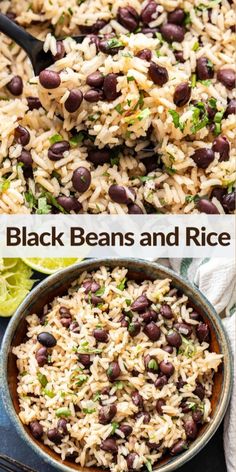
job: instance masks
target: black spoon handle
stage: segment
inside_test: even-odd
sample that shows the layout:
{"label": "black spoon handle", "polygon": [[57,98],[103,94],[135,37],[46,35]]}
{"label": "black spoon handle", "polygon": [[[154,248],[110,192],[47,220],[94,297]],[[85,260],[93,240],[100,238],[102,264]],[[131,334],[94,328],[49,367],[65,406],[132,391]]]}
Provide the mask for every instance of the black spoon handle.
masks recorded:
{"label": "black spoon handle", "polygon": [[39,41],[21,27],[11,20],[5,15],[1,13],[0,14],[0,31],[16,42],[19,46],[23,48],[30,57],[31,55],[32,49],[34,49],[36,45],[38,46],[37,42],[38,43],[42,43]]}

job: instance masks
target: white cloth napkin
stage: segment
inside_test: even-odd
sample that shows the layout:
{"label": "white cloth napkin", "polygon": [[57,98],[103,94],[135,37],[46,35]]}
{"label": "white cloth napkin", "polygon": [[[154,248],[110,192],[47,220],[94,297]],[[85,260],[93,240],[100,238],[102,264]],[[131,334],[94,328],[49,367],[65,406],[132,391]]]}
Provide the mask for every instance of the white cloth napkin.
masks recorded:
{"label": "white cloth napkin", "polygon": [[[235,366],[236,323],[236,265],[234,260],[228,259],[212,258],[214,259],[172,259],[168,261],[164,261],[165,265],[169,265],[173,269],[192,282],[197,285],[214,307],[219,316],[223,318],[224,326],[228,334],[233,354]],[[230,404],[224,420],[224,446],[226,463],[228,472],[236,472],[236,369],[234,369],[233,390]]]}

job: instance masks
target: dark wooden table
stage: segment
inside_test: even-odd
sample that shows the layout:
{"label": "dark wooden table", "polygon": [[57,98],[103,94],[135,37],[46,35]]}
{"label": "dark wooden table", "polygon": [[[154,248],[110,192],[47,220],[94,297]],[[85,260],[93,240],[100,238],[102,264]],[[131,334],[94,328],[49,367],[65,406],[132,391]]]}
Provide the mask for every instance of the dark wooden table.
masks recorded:
{"label": "dark wooden table", "polygon": [[[36,472],[56,472],[56,469],[48,465],[29,448],[21,439],[16,432],[4,410],[2,402],[0,397],[0,453],[8,455],[20,461],[25,464],[31,466]],[[179,472],[227,472],[224,456],[223,445],[223,428],[221,426],[213,438],[199,454],[195,458],[179,469]],[[0,343],[1,345],[2,338],[8,323],[8,319],[0,319]]]}

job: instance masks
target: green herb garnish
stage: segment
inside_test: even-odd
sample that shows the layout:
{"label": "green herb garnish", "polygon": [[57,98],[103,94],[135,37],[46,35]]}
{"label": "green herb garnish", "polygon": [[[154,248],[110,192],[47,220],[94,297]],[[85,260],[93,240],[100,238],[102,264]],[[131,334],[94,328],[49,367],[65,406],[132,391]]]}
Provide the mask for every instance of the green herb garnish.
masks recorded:
{"label": "green herb garnish", "polygon": [[10,185],[10,181],[9,181],[6,179],[2,179],[2,181],[0,183],[0,193],[4,193],[5,192],[9,189]]}
{"label": "green herb garnish", "polygon": [[92,414],[97,411],[95,410],[97,409],[89,409],[85,408],[81,411],[83,411],[83,413],[88,414]]}
{"label": "green herb garnish", "polygon": [[82,143],[85,138],[85,134],[83,132],[79,132],[79,133],[73,136],[69,141],[69,142],[72,148],[73,147],[77,147],[77,145]]}
{"label": "green herb garnish", "polygon": [[49,390],[45,388],[44,389],[43,391],[44,395],[45,395],[49,397],[49,398],[53,398],[55,397],[55,393],[54,392]]}
{"label": "green herb garnish", "polygon": [[169,108],[168,112],[172,117],[172,118],[175,128],[179,128],[182,132],[184,129],[184,124],[180,122],[180,117],[179,113],[174,110],[170,109]]}
{"label": "green herb garnish", "polygon": [[77,377],[76,378],[76,386],[80,387],[88,380],[88,376],[83,374],[82,374]]}
{"label": "green herb garnish", "polygon": [[112,49],[113,48],[125,47],[124,46],[124,44],[116,38],[110,38],[112,39],[108,39],[107,42],[108,47]]}
{"label": "green herb garnish", "polygon": [[45,388],[48,383],[47,377],[39,372],[37,373],[37,377],[41,385],[41,386]]}
{"label": "green herb garnish", "polygon": [[127,281],[126,276],[117,287],[119,290],[123,291],[125,287],[126,279]]}
{"label": "green herb garnish", "polygon": [[56,410],[56,416],[59,417],[67,417],[71,416],[71,410],[69,408],[65,407],[61,407]]}
{"label": "green herb garnish", "polygon": [[55,134],[49,138],[49,140],[52,145],[63,140],[63,137],[59,134]]}

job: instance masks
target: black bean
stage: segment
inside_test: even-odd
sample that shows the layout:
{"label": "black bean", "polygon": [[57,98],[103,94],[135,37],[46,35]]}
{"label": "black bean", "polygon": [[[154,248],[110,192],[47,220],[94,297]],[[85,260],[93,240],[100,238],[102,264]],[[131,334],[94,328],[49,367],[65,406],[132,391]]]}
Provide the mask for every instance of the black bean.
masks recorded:
{"label": "black bean", "polygon": [[236,192],[234,191],[224,195],[222,199],[222,204],[226,212],[232,212],[235,210],[236,204]]}
{"label": "black bean", "polygon": [[111,363],[110,364],[107,370],[107,375],[108,379],[112,382],[116,380],[120,375],[121,374],[121,370],[119,366],[118,362],[115,361]]}
{"label": "black bean", "polygon": [[159,366],[162,373],[169,377],[173,374],[175,369],[173,364],[170,362],[166,361],[162,361]]}
{"label": "black bean", "polygon": [[143,212],[141,208],[136,204],[129,204],[128,207],[128,214],[143,214]]}
{"label": "black bean", "polygon": [[184,38],[185,32],[184,28],[181,26],[170,23],[166,23],[166,24],[161,26],[160,31],[163,37],[168,43],[177,42],[182,42]]}
{"label": "black bean", "polygon": [[197,59],[196,68],[197,79],[200,80],[207,80],[213,78],[214,74],[214,69],[211,63],[208,59],[208,58],[203,56]]}
{"label": "black bean", "polygon": [[103,450],[112,454],[117,454],[118,452],[118,446],[116,440],[113,438],[109,438],[107,439],[102,441],[100,447]]}
{"label": "black bean", "polygon": [[107,343],[108,341],[108,332],[104,329],[100,328],[96,328],[93,332],[93,335],[97,341],[103,343]]}
{"label": "black bean", "polygon": [[97,89],[102,88],[104,80],[104,76],[103,75],[100,71],[96,71],[87,76],[86,80],[86,84]]}
{"label": "black bean", "polygon": [[220,158],[219,161],[227,161],[229,158],[230,147],[229,142],[225,136],[218,136],[218,138],[217,136],[213,142],[212,149],[212,150],[220,154]]}
{"label": "black bean", "polygon": [[105,149],[99,150],[95,149],[90,149],[88,152],[88,160],[92,162],[93,164],[98,165],[102,165],[110,161],[110,151]]}
{"label": "black bean", "polygon": [[62,141],[54,143],[55,144],[51,145],[48,151],[48,158],[53,161],[57,161],[63,158],[64,157],[64,153],[70,149],[70,145],[68,141],[64,140],[62,140]]}
{"label": "black bean", "polygon": [[190,319],[197,321],[199,321],[201,318],[200,314],[195,311],[191,312],[189,315]]}
{"label": "black bean", "polygon": [[173,99],[173,100],[176,106],[181,107],[187,104],[190,99],[191,95],[191,88],[188,82],[184,82],[180,84],[175,88]]}
{"label": "black bean", "polygon": [[152,172],[158,168],[159,164],[159,162],[158,155],[154,154],[153,156],[147,157],[142,160],[142,162],[145,166],[147,174],[148,173]]}
{"label": "black bean", "polygon": [[160,310],[160,314],[166,319],[172,319],[173,317],[173,315],[172,310],[170,306],[166,304],[165,304],[161,306]]}
{"label": "black bean", "polygon": [[81,364],[85,367],[90,367],[91,363],[90,355],[88,354],[80,354],[82,353],[78,354],[78,359]]}
{"label": "black bean", "polygon": [[15,96],[20,96],[23,92],[23,82],[21,77],[17,75],[15,75],[7,85],[7,87],[11,94]]}
{"label": "black bean", "polygon": [[198,168],[206,169],[214,159],[214,151],[213,153],[212,149],[206,148],[198,148],[191,156],[192,160],[193,159],[196,164]]}
{"label": "black bean", "polygon": [[137,407],[141,410],[143,410],[144,405],[143,403],[143,399],[142,397],[137,390],[131,393],[131,397],[132,401],[136,407]]}
{"label": "black bean", "polygon": [[155,443],[147,441],[147,443],[146,443],[149,448],[152,452],[152,450],[158,451],[160,449],[161,443],[162,442],[156,443]]}
{"label": "black bean", "polygon": [[134,199],[133,194],[130,189],[123,186],[117,185],[115,184],[110,186],[108,193],[111,199],[112,200],[117,203],[122,204],[127,204],[132,203],[133,199]]}
{"label": "black bean", "polygon": [[141,411],[135,415],[135,419],[143,418],[143,424],[147,424],[149,423],[151,418],[149,413],[144,411]]}
{"label": "black bean", "polygon": [[187,401],[183,401],[182,403],[181,401],[180,407],[183,413],[187,413],[191,412],[191,403],[193,402]]}
{"label": "black bean", "polygon": [[194,440],[197,436],[198,432],[198,430],[197,426],[195,422],[191,417],[184,422],[184,427],[186,434],[187,438],[190,439]]}
{"label": "black bean", "polygon": [[88,294],[90,292],[94,293],[98,291],[99,290],[101,286],[95,281],[91,279],[83,282],[83,286],[85,289],[85,293]]}
{"label": "black bean", "polygon": [[206,324],[202,322],[201,322],[197,325],[196,329],[196,333],[197,337],[200,342],[200,343],[205,342],[209,342],[210,337],[210,333],[209,326]]}
{"label": "black bean", "polygon": [[167,18],[168,18],[168,22],[174,24],[178,25],[182,25],[185,19],[185,13],[183,9],[181,8],[177,8],[171,12],[169,12]]}
{"label": "black bean", "polygon": [[177,382],[176,385],[177,389],[179,390],[183,388],[186,383],[182,378],[183,377],[179,377]]}
{"label": "black bean", "polygon": [[73,172],[72,181],[72,182],[74,189],[80,193],[83,193],[87,191],[90,186],[91,182],[91,174],[89,170],[87,168],[83,167],[79,167]]}
{"label": "black bean", "polygon": [[57,51],[56,55],[53,56],[53,60],[56,61],[60,60],[61,59],[65,56],[65,49],[64,45],[62,41],[57,41],[56,47]]}
{"label": "black bean", "polygon": [[158,340],[160,338],[161,332],[160,328],[152,321],[153,322],[148,323],[144,328],[144,332],[149,339],[154,342]]}
{"label": "black bean", "polygon": [[36,420],[29,423],[29,425],[30,429],[32,434],[35,439],[40,439],[42,437],[43,433],[43,428],[41,424]]}
{"label": "black bean", "polygon": [[162,348],[162,349],[166,352],[170,354],[174,353],[173,352],[173,347],[169,345],[165,346]]}
{"label": "black bean", "polygon": [[115,404],[110,404],[112,405],[108,405],[101,407],[98,414],[99,422],[99,423],[105,425],[110,423],[111,421],[115,416],[117,412],[117,408]]}
{"label": "black bean", "polygon": [[133,338],[139,334],[141,330],[141,325],[138,321],[134,321],[129,324],[128,331],[131,337]]}
{"label": "black bean", "polygon": [[177,61],[181,63],[184,63],[185,61],[183,54],[183,52],[181,51],[174,51],[174,54]]}
{"label": "black bean", "polygon": [[165,84],[168,80],[169,79],[168,72],[166,68],[159,65],[153,62],[151,62],[149,68],[149,75],[153,82],[158,85],[161,86]]}
{"label": "black bean", "polygon": [[145,311],[146,312],[140,314],[140,315],[142,319],[145,323],[148,323],[152,321],[157,321],[158,317],[158,315],[156,311],[152,310],[149,310]]}
{"label": "black bean", "polygon": [[68,431],[67,428],[67,423],[66,419],[62,418],[58,420],[57,427],[59,431],[62,435],[66,435]]}
{"label": "black bean", "polygon": [[72,89],[70,92],[68,97],[65,102],[65,108],[69,113],[73,113],[78,110],[83,100],[83,93],[78,89]]}
{"label": "black bean", "polygon": [[137,453],[129,453],[126,458],[128,470],[132,471],[134,466],[135,460],[139,457]]}
{"label": "black bean", "polygon": [[86,301],[95,306],[96,306],[103,303],[103,299],[99,296],[95,294],[89,295],[91,294],[87,295],[86,294],[85,299]]}
{"label": "black bean", "polygon": [[79,333],[80,331],[79,324],[76,322],[72,322],[69,328],[71,329],[69,330],[75,333]]}
{"label": "black bean", "polygon": [[110,387],[107,386],[105,387],[101,390],[101,394],[104,395],[109,396],[110,394]]}
{"label": "black bean", "polygon": [[60,444],[63,438],[63,436],[56,427],[52,429],[48,430],[47,435],[48,439],[55,444]]}
{"label": "black bean", "polygon": [[155,387],[161,390],[163,387],[164,386],[168,383],[168,380],[166,375],[162,375],[158,376],[154,383]]}
{"label": "black bean", "polygon": [[166,403],[164,399],[158,399],[156,403],[156,411],[157,411],[159,415],[163,415],[163,405],[164,407]]}
{"label": "black bean", "polygon": [[29,110],[40,109],[42,106],[42,105],[38,97],[27,97],[27,102]]}
{"label": "black bean", "polygon": [[100,19],[98,19],[95,23],[89,26],[85,25],[80,25],[80,29],[82,34],[93,33],[97,33],[108,23],[104,20]]}
{"label": "black bean", "polygon": [[84,99],[90,103],[95,103],[103,99],[103,94],[102,90],[92,89],[91,89],[84,93]]}
{"label": "black bean", "polygon": [[204,386],[200,383],[197,383],[197,385],[194,391],[193,392],[195,395],[199,397],[201,401],[204,399],[205,394],[205,390]]}
{"label": "black bean", "polygon": [[157,3],[154,1],[149,1],[146,5],[142,10],[141,15],[141,19],[144,25],[148,25],[157,18]]}
{"label": "black bean", "polygon": [[177,348],[182,344],[182,339],[179,333],[173,330],[170,330],[166,336],[166,338],[168,342],[171,346],[173,346]]}
{"label": "black bean", "polygon": [[186,441],[181,439],[172,446],[170,450],[170,454],[173,455],[177,455],[183,452],[187,449],[187,443]]}
{"label": "black bean", "polygon": [[138,28],[139,22],[139,16],[135,9],[130,6],[126,6],[128,7],[120,7],[118,8],[117,17],[117,21],[128,30],[128,31],[133,32]]}
{"label": "black bean", "polygon": [[122,327],[124,327],[128,328],[129,324],[128,318],[126,318],[123,314],[119,320],[119,323],[120,321]]}
{"label": "black bean", "polygon": [[31,152],[25,149],[22,149],[21,153],[17,160],[20,162],[22,162],[24,165],[24,167],[32,167],[33,161],[32,157]]}
{"label": "black bean", "polygon": [[149,372],[156,373],[158,370],[158,364],[155,358],[153,357],[148,354],[144,356],[144,364],[147,372]]}
{"label": "black bean", "polygon": [[25,146],[29,143],[30,139],[30,134],[28,130],[24,127],[20,125],[15,129],[15,131],[14,135],[17,142],[23,146]]}
{"label": "black bean", "polygon": [[48,354],[47,349],[46,347],[42,347],[36,351],[35,357],[39,366],[41,367],[45,365],[48,361]]}
{"label": "black bean", "polygon": [[57,199],[58,204],[64,208],[67,212],[73,211],[78,212],[82,209],[82,205],[81,204],[75,197],[69,196],[70,197],[64,196],[58,196]]}
{"label": "black bean", "polygon": [[70,327],[72,320],[72,319],[67,317],[65,318],[62,317],[60,320],[61,323],[63,327],[68,328]]}
{"label": "black bean", "polygon": [[144,27],[142,29],[141,27],[141,32],[145,35],[147,35],[149,37],[156,37],[156,33],[160,32],[158,31],[160,30],[156,27],[157,28]]}
{"label": "black bean", "polygon": [[51,70],[44,70],[40,72],[39,77],[39,81],[42,86],[43,87],[47,89],[54,89],[59,87],[61,83],[61,81],[59,73],[56,72]]}
{"label": "black bean", "polygon": [[217,208],[213,203],[206,199],[201,198],[201,199],[198,200],[196,204],[196,208],[201,212],[208,214],[219,214],[219,210]]}
{"label": "black bean", "polygon": [[174,326],[175,329],[181,334],[185,337],[189,338],[191,335],[193,330],[191,325],[190,325],[186,323],[175,323]]}
{"label": "black bean", "polygon": [[144,49],[140,50],[137,54],[137,58],[138,57],[141,59],[149,62],[151,59],[152,55],[152,51],[149,49]]}
{"label": "black bean", "polygon": [[56,346],[57,342],[56,338],[50,333],[46,332],[41,332],[37,337],[38,342],[44,346],[44,347],[51,348],[55,346]]}
{"label": "black bean", "polygon": [[124,435],[126,439],[131,434],[133,430],[131,426],[127,424],[122,424],[119,427],[119,429]]}
{"label": "black bean", "polygon": [[117,92],[117,75],[113,73],[111,73],[104,77],[103,91],[106,99],[109,100],[114,100],[119,96],[119,92]]}
{"label": "black bean", "polygon": [[113,56],[117,54],[119,51],[120,50],[124,48],[125,47],[121,44],[120,46],[115,46],[114,48],[112,41],[111,42],[112,37],[111,39],[103,39],[99,41],[98,46],[99,50],[105,54]]}
{"label": "black bean", "polygon": [[197,424],[202,423],[203,417],[203,411],[197,408],[192,412],[193,421],[194,420]]}
{"label": "black bean", "polygon": [[224,117],[227,117],[232,114],[236,114],[236,99],[231,99],[228,104],[224,114]]}
{"label": "black bean", "polygon": [[217,74],[217,78],[227,89],[232,90],[234,87],[235,89],[236,81],[236,75],[234,70],[229,68],[224,69],[218,70]]}
{"label": "black bean", "polygon": [[149,307],[150,303],[147,298],[146,295],[141,295],[134,301],[130,307],[131,310],[137,312],[143,311],[144,310]]}

